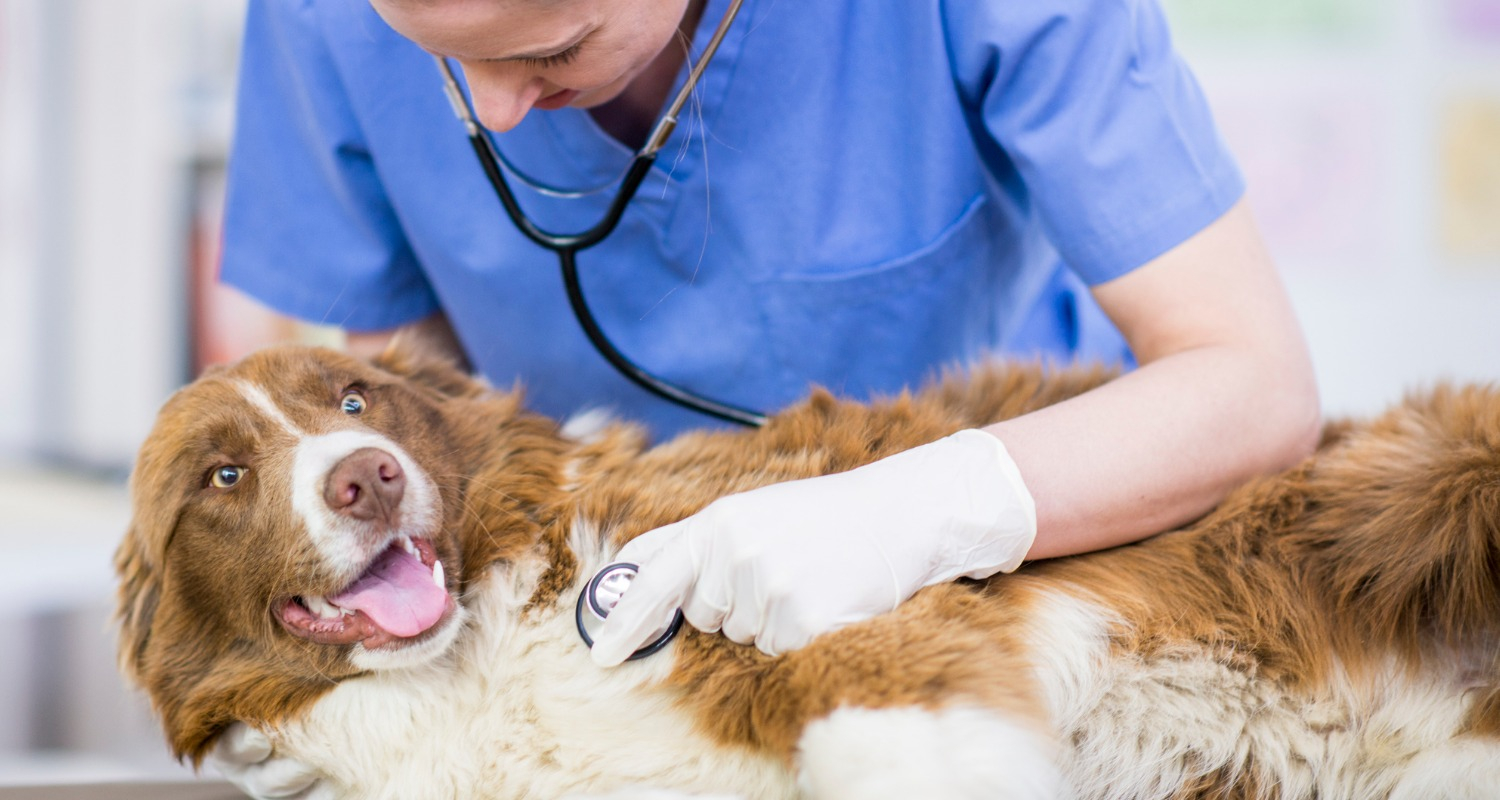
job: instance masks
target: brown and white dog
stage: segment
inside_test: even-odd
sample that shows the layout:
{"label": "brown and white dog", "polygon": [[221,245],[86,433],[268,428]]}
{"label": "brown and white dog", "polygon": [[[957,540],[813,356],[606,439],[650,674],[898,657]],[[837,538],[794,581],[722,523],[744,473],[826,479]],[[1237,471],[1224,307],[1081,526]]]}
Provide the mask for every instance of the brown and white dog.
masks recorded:
{"label": "brown and white dog", "polygon": [[638,429],[612,424],[578,439],[450,367],[393,351],[373,365],[327,350],[281,347],[208,374],[165,404],[133,475],[135,518],[118,555],[123,669],[148,692],[176,753],[198,762],[232,722],[244,721],[269,733],[279,753],[317,767],[330,787],[352,797],[550,797],[639,786],[764,798],[1481,798],[1500,794],[1500,389],[1442,388],[1411,399],[1369,423],[1332,425],[1319,452],[1296,469],[1249,484],[1192,527],[1105,553],[1028,565],[1013,575],[928,588],[892,613],[816,638],[807,648],[777,657],[688,629],[660,654],[610,670],[595,668],[575,630],[573,603],[586,579],[632,536],[690,514],[720,496],[773,482],[840,471],[980,423],[1020,414],[1091,388],[1106,374],[996,366],[868,407],[818,394],[755,431],[691,434],[649,449]]}

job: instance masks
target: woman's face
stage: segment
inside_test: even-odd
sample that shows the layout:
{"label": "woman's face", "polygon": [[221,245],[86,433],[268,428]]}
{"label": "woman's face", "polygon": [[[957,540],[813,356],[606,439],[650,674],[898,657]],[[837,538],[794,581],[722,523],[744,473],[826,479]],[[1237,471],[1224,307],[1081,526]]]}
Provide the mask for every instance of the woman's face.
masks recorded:
{"label": "woman's face", "polygon": [[514,127],[531,108],[592,107],[612,100],[658,56],[673,38],[690,0],[370,0],[376,11],[398,32],[433,54],[448,57],[461,64],[480,123],[500,133]]}

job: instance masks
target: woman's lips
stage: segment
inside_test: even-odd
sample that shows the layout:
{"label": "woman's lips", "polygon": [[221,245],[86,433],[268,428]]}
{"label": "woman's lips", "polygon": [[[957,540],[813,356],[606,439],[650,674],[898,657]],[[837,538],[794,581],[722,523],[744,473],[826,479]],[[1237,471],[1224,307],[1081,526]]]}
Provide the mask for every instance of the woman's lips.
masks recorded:
{"label": "woman's lips", "polygon": [[577,90],[565,89],[535,101],[532,107],[543,110],[552,110],[566,106],[574,100],[581,93]]}

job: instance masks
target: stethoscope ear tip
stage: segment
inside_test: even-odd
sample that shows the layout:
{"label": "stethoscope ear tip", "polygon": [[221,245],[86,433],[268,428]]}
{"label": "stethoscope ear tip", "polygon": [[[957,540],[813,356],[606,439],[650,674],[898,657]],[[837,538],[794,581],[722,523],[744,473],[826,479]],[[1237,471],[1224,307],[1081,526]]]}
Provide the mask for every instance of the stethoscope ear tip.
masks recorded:
{"label": "stethoscope ear tip", "polygon": [[[593,635],[614,608],[639,572],[638,565],[628,562],[612,562],[599,569],[581,591],[575,607],[575,620],[578,632],[587,647],[592,648],[594,643]],[[675,637],[682,626],[684,619],[682,612],[677,610],[668,626],[657,634],[645,645],[627,657],[627,661],[641,659],[660,651]]]}

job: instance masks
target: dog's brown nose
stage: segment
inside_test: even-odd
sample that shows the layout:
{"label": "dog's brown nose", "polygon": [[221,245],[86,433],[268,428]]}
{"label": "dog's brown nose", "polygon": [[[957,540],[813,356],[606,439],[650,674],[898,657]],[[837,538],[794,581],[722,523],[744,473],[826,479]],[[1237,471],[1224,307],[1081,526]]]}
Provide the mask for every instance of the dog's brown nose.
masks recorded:
{"label": "dog's brown nose", "polygon": [[324,491],[325,502],[332,511],[361,520],[381,520],[394,524],[397,510],[404,493],[405,477],[399,463],[391,454],[376,448],[362,448],[345,457],[330,472]]}

